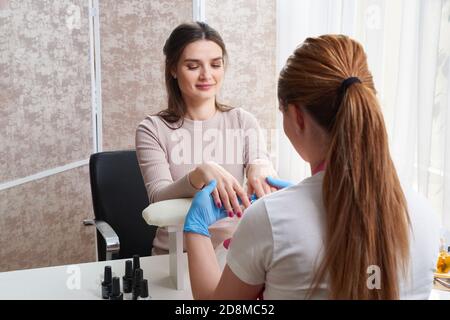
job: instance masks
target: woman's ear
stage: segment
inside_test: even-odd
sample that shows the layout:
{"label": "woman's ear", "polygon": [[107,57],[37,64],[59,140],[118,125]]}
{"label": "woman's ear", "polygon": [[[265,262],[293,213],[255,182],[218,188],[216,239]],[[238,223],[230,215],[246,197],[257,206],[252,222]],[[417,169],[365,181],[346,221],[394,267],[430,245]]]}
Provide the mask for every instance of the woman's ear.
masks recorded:
{"label": "woman's ear", "polygon": [[305,129],[305,120],[304,113],[300,107],[296,106],[295,109],[296,114],[296,118],[295,118],[297,123],[299,127],[302,131]]}
{"label": "woman's ear", "polygon": [[299,133],[304,130],[305,126],[305,116],[303,111],[301,108],[294,104],[289,104],[288,107],[289,115],[292,119],[294,123],[295,130],[298,134]]}
{"label": "woman's ear", "polygon": [[172,69],[171,72],[172,77],[175,79],[177,78],[176,71],[176,69]]}

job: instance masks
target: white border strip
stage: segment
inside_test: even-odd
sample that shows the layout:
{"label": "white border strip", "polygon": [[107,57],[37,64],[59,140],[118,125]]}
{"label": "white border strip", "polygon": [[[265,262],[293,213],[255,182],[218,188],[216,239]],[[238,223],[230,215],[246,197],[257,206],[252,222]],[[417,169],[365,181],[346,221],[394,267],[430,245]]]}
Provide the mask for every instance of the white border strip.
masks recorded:
{"label": "white border strip", "polygon": [[92,120],[91,118],[92,124],[92,152],[96,153],[98,149],[97,142],[97,123],[96,119],[97,115],[96,98],[95,61],[94,36],[94,16],[97,15],[97,11],[93,6],[92,0],[89,0],[89,30],[90,46],[89,46],[91,82],[91,106]]}
{"label": "white border strip", "polygon": [[193,12],[193,21],[199,21],[206,22],[206,6],[205,1],[207,0],[193,0],[192,4]]}
{"label": "white border strip", "polygon": [[0,184],[0,191],[14,187],[23,184],[40,179],[69,170],[89,164],[89,159],[85,159],[62,166],[43,171],[29,176]]}
{"label": "white border strip", "polygon": [[102,101],[101,78],[101,66],[100,43],[100,32],[99,9],[99,4],[98,0],[93,0],[93,7],[92,7],[95,12],[93,19],[94,35],[94,42],[95,64],[95,83],[96,91],[95,89],[96,97],[95,95],[96,107],[96,134],[97,138],[96,143],[96,152],[101,152],[102,150],[103,139],[102,134]]}

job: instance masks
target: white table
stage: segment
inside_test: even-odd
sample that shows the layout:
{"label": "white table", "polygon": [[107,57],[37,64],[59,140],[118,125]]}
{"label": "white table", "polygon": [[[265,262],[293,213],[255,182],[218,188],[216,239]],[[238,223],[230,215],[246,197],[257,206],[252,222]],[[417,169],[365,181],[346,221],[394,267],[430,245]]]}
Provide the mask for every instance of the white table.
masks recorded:
{"label": "white table", "polygon": [[450,291],[442,290],[439,289],[440,286],[436,284],[430,295],[430,300],[450,300]]}
{"label": "white table", "polygon": [[450,300],[450,293],[449,291],[445,291],[436,289],[433,289],[430,296],[430,300]]}
{"label": "white table", "polygon": [[[101,300],[101,285],[105,265],[111,265],[113,276],[123,277],[125,269],[125,260],[107,261],[61,266],[5,272],[0,273],[0,300],[16,299],[25,300]],[[185,290],[177,290],[169,274],[169,254],[160,256],[144,257],[140,259],[140,265],[149,284],[149,293],[152,299],[177,300],[188,300],[192,299],[188,270],[184,276]],[[450,292],[436,289],[432,289],[430,300],[450,300]],[[187,257],[184,253],[182,261],[185,270],[187,270]]]}
{"label": "white table", "polygon": [[[69,265],[23,270],[0,273],[0,300],[16,299],[27,300],[32,300],[36,299],[43,300],[101,300],[101,283],[103,279],[104,267],[107,265],[111,266],[113,275],[122,278],[125,272],[126,259]],[[144,279],[148,279],[149,289],[149,295],[154,299],[177,300],[192,299],[190,284],[187,267],[185,267],[185,290],[177,290],[169,274],[169,254],[160,256],[144,257],[140,258],[140,265],[144,275]],[[187,266],[187,256],[185,253],[181,262]],[[121,292],[123,289],[121,280]]]}

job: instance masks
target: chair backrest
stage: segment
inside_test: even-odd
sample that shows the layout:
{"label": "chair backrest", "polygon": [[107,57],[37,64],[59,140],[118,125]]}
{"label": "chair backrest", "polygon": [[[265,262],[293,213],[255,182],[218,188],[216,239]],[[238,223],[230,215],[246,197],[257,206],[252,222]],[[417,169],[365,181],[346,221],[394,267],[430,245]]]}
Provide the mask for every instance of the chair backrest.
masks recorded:
{"label": "chair backrest", "polygon": [[[138,163],[135,150],[103,152],[92,154],[89,163],[91,188],[94,212],[96,220],[102,220],[108,223],[118,235],[120,243],[120,253],[112,258],[119,259],[130,258],[134,253],[144,257],[151,255],[152,245],[157,227],[147,225],[142,216],[142,212],[149,204],[148,197]],[[98,260],[105,260],[105,244],[101,236],[97,233]]]}

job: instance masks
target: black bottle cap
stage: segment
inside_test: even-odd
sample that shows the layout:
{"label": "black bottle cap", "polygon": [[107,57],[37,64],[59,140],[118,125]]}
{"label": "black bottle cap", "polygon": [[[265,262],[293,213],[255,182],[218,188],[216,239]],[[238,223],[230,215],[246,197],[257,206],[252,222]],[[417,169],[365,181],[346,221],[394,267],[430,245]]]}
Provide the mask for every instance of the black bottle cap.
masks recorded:
{"label": "black bottle cap", "polygon": [[112,281],[112,273],[111,266],[105,266],[104,271],[104,283],[106,284],[110,284]]}
{"label": "black bottle cap", "polygon": [[107,299],[110,297],[112,290],[112,275],[111,266],[105,266],[104,271],[104,280],[101,284],[102,288],[102,297],[103,299]]}
{"label": "black bottle cap", "polygon": [[141,288],[141,282],[143,279],[143,270],[139,268],[135,270],[135,273],[133,281],[132,292],[132,298],[133,300],[137,300],[137,297],[139,297]]}
{"label": "black bottle cap", "polygon": [[125,263],[125,277],[128,278],[133,278],[133,268],[132,261],[130,260],[126,260]]}
{"label": "black bottle cap", "polygon": [[149,296],[148,291],[148,283],[147,279],[143,279],[141,282],[140,289],[140,297],[145,298],[147,298]]}
{"label": "black bottle cap", "polygon": [[135,273],[133,283],[134,285],[139,287],[141,282],[143,279],[143,270],[139,268],[135,270]]}
{"label": "black bottle cap", "polygon": [[133,255],[133,271],[134,271],[139,268],[140,268],[140,259],[139,255]]}
{"label": "black bottle cap", "polygon": [[123,300],[123,295],[120,290],[120,281],[119,277],[114,277],[112,281],[112,293],[110,296],[110,300]]}
{"label": "black bottle cap", "polygon": [[132,292],[133,278],[132,260],[126,260],[125,265],[125,274],[122,279],[123,281],[123,291],[124,293],[128,293]]}
{"label": "black bottle cap", "polygon": [[112,281],[112,295],[117,296],[121,293],[120,290],[120,279],[118,277],[114,277]]}

